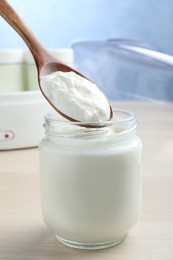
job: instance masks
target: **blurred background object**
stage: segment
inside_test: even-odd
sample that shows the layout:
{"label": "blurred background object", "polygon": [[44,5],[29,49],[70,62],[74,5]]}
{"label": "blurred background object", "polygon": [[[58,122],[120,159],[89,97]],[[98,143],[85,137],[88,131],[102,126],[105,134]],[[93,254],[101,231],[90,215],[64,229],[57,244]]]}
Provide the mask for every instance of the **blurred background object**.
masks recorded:
{"label": "blurred background object", "polygon": [[112,39],[107,41],[84,41],[73,44],[75,63],[78,70],[96,83],[107,96],[110,100],[136,100],[158,102],[173,101],[173,56],[172,56],[159,52],[153,47],[141,42],[128,39]]}
{"label": "blurred background object", "polygon": [[24,67],[23,63],[24,59],[24,51],[21,49],[0,49],[0,93],[6,93],[20,91],[25,90]]}

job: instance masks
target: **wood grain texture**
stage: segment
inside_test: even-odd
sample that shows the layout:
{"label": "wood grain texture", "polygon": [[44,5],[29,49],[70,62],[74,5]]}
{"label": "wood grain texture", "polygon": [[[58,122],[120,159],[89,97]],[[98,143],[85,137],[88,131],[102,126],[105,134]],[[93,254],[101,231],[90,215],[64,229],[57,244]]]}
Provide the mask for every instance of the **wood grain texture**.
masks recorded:
{"label": "wood grain texture", "polygon": [[144,144],[143,157],[143,205],[140,219],[125,241],[117,246],[108,249],[95,251],[84,251],[71,249],[59,243],[54,237],[44,223],[41,215],[39,178],[38,149],[31,149],[15,151],[0,152],[0,260],[53,260],[57,259],[68,260],[98,260],[114,260],[173,260],[173,104],[119,103],[115,104],[115,107],[136,111],[138,122],[138,134],[142,139]]}

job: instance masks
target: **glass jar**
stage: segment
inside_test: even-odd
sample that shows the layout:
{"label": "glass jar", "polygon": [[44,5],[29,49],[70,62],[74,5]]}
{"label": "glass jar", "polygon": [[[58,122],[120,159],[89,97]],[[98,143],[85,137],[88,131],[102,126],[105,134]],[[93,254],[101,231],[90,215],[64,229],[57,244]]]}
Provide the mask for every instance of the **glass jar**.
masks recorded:
{"label": "glass jar", "polygon": [[85,127],[81,122],[70,122],[58,117],[58,113],[46,115],[44,124],[46,135],[39,145],[41,185],[42,213],[45,221],[59,241],[74,248],[89,249],[96,249],[109,247],[120,243],[127,235],[129,231],[137,221],[139,215],[141,204],[141,156],[142,144],[140,139],[136,135],[136,124],[135,115],[130,112],[115,110],[114,112],[115,118],[111,121],[103,123],[91,124]]}

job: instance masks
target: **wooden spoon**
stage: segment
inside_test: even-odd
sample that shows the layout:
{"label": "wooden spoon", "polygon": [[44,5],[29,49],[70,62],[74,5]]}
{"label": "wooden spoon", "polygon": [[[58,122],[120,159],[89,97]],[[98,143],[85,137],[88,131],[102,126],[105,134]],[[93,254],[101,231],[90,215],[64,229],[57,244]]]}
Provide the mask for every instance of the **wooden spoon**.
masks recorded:
{"label": "wooden spoon", "polygon": [[[78,121],[61,112],[51,101],[46,95],[42,89],[41,86],[40,81],[40,77],[43,76],[50,74],[57,71],[68,72],[72,71],[83,77],[87,78],[86,77],[77,71],[70,67],[64,64],[51,55],[40,43],[36,38],[29,28],[27,27],[23,21],[6,0],[0,0],[0,14],[4,19],[22,38],[30,50],[32,54],[36,64],[38,75],[38,81],[41,92],[54,109],[64,117],[69,120],[72,121]],[[110,119],[112,119],[113,115],[112,108],[110,104]]]}

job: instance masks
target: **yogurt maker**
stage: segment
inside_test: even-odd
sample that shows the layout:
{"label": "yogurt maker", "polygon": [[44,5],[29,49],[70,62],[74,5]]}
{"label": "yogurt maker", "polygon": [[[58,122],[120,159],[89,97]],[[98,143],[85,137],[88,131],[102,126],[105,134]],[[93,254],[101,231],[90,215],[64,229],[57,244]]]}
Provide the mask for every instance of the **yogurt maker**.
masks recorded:
{"label": "yogurt maker", "polygon": [[[0,50],[0,150],[6,150],[36,147],[44,135],[43,124],[45,114],[53,111],[53,109],[42,95],[37,83],[36,68],[30,53],[28,51],[20,50]],[[57,49],[52,51],[53,55],[63,62],[71,66],[73,65],[73,53],[72,49]]]}
{"label": "yogurt maker", "polygon": [[25,91],[21,92],[11,93],[5,94],[1,94],[0,97],[0,150],[4,150],[22,148],[27,148],[37,146],[44,133],[42,127],[44,115],[48,112],[52,110],[51,106],[46,102],[40,91]]}

